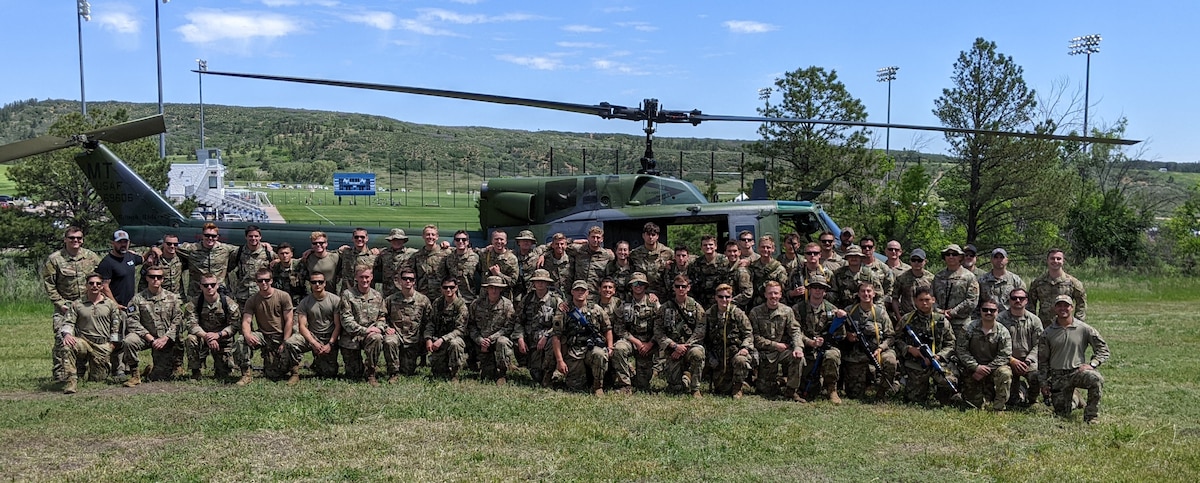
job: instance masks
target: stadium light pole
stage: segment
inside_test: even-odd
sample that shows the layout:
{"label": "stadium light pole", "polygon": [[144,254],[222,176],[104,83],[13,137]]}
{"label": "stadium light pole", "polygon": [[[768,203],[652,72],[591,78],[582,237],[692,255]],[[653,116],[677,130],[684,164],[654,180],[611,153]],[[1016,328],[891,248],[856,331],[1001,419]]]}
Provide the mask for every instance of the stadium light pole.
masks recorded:
{"label": "stadium light pole", "polygon": [[201,150],[205,149],[204,128],[204,124],[203,91],[202,84],[203,72],[207,72],[207,64],[206,60],[200,59],[196,59],[198,66],[199,106],[200,124],[199,133]]}
{"label": "stadium light pole", "polygon": [[1069,55],[1086,55],[1085,87],[1085,98],[1083,128],[1083,135],[1088,137],[1088,116],[1089,102],[1090,80],[1090,55],[1100,51],[1099,45],[1102,38],[1099,34],[1094,34],[1071,38],[1069,46]]}
{"label": "stadium light pole", "polygon": [[[158,99],[158,113],[163,116],[164,110],[164,99],[163,92],[161,43],[160,22],[160,12],[159,3],[155,0],[155,31],[156,43],[157,65]],[[159,133],[159,149],[160,159],[166,158],[166,133]],[[166,4],[170,0],[162,0],[161,3]]]}
{"label": "stadium light pole", "polygon": [[[896,79],[896,73],[900,67],[894,66],[888,66],[877,70],[877,82],[886,82],[888,86],[887,109],[887,123],[890,124],[891,82]],[[885,131],[885,151],[888,157],[890,157],[890,126]]]}
{"label": "stadium light pole", "polygon": [[77,0],[77,22],[80,76],[81,98],[81,113],[86,118],[87,114],[85,93],[84,70],[83,41],[82,43],[82,21],[90,21],[90,5],[87,0]]}

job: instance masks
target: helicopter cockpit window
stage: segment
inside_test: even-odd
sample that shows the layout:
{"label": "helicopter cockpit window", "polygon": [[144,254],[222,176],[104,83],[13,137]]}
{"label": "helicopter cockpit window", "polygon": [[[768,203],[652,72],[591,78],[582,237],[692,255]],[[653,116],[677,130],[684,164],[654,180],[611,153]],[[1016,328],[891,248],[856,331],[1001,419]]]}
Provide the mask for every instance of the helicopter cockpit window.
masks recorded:
{"label": "helicopter cockpit window", "polygon": [[652,177],[643,177],[636,185],[630,200],[638,202],[643,205],[669,205],[707,203],[707,201],[694,185],[681,180]]}
{"label": "helicopter cockpit window", "polygon": [[544,211],[547,215],[561,211],[575,208],[577,204],[577,180],[573,179],[563,179],[565,180],[548,181],[545,186],[545,202]]}

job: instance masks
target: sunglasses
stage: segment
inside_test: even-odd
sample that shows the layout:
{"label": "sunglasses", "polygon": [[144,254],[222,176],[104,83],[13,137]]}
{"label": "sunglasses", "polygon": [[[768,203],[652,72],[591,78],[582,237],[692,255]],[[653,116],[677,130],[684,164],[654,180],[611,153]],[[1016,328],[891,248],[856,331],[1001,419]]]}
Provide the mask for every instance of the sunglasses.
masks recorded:
{"label": "sunglasses", "polygon": [[820,240],[820,243],[825,244],[830,244],[834,243],[834,240]]}
{"label": "sunglasses", "polygon": [[925,262],[925,260],[920,258],[911,258],[910,261],[912,263],[921,263]]}
{"label": "sunglasses", "polygon": [[874,245],[861,245],[860,248],[865,251],[868,250],[872,250],[874,249]]}
{"label": "sunglasses", "polygon": [[203,236],[204,238],[215,239],[219,237],[219,235],[217,234],[203,234]]}
{"label": "sunglasses", "polygon": [[678,284],[674,285],[674,288],[679,289],[686,289],[690,286],[689,285],[683,284]]}
{"label": "sunglasses", "polygon": [[891,251],[898,252],[903,251],[899,248],[886,248],[887,251]]}
{"label": "sunglasses", "polygon": [[259,283],[269,283],[273,280],[269,278],[264,278],[266,279],[256,279],[256,282]]}
{"label": "sunglasses", "polygon": [[161,275],[146,275],[146,278],[149,279],[160,280],[164,279],[164,275],[159,274]]}
{"label": "sunglasses", "polygon": [[753,238],[741,238],[740,241],[743,242],[752,242],[754,241]]}
{"label": "sunglasses", "polygon": [[354,239],[367,239],[367,236],[353,236]]}
{"label": "sunglasses", "polygon": [[448,285],[450,286],[442,286],[441,289],[444,290],[453,290],[457,287],[453,285]]}
{"label": "sunglasses", "polygon": [[312,245],[327,245],[327,242],[325,241],[316,241],[312,242]]}
{"label": "sunglasses", "polygon": [[66,239],[73,241],[79,241],[83,240],[83,237],[81,236],[67,236]]}
{"label": "sunglasses", "polygon": [[1029,298],[1026,296],[1010,296],[1010,300],[1017,301],[1026,300]]}
{"label": "sunglasses", "polygon": [[403,276],[399,278],[403,281],[415,281],[416,279],[415,277],[411,276]]}
{"label": "sunglasses", "polygon": [[166,246],[177,246],[180,244],[177,242],[164,242],[163,245]]}
{"label": "sunglasses", "polygon": [[457,242],[466,242],[470,240],[467,238],[454,238],[454,241]]}
{"label": "sunglasses", "polygon": [[995,313],[999,310],[995,308],[981,308],[980,311],[982,313]]}
{"label": "sunglasses", "polygon": [[326,280],[309,280],[309,283],[315,285],[322,285],[326,284]]}
{"label": "sunglasses", "polygon": [[215,283],[201,283],[200,285],[205,288],[213,288],[217,286],[219,284]]}
{"label": "sunglasses", "polygon": [[819,256],[821,252],[817,251],[809,251],[804,253],[806,254],[804,255],[811,256]]}

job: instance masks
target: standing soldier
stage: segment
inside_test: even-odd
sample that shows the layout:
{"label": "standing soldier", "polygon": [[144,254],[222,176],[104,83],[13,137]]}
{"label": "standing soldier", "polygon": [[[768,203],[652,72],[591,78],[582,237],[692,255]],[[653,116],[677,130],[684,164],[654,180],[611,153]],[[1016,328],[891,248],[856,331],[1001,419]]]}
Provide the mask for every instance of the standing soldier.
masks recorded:
{"label": "standing soldier", "polygon": [[907,314],[915,310],[914,298],[916,290],[923,287],[932,289],[934,274],[925,270],[926,264],[926,254],[923,249],[917,248],[911,252],[909,269],[901,273],[896,279],[890,299],[890,314],[898,320],[903,314]]}
{"label": "standing soldier", "polygon": [[1068,295],[1072,300],[1072,304],[1075,310],[1074,317],[1085,322],[1086,294],[1083,284],[1076,278],[1066,273],[1063,269],[1065,263],[1063,250],[1057,249],[1050,249],[1047,258],[1047,272],[1033,281],[1029,286],[1030,302],[1032,308],[1043,324],[1050,324],[1054,322],[1057,316],[1054,302],[1059,295]]}
{"label": "standing soldier", "polygon": [[[793,306],[793,311],[799,323],[801,331],[806,339],[813,341],[809,346],[815,349],[806,355],[806,365],[816,364],[820,354],[820,368],[813,368],[820,373],[809,372],[808,385],[816,385],[825,389],[831,403],[837,405],[842,403],[837,389],[842,360],[840,348],[829,343],[831,339],[844,339],[847,331],[845,324],[834,320],[846,318],[847,313],[825,299],[829,286],[822,275],[813,275],[807,282],[806,299]],[[816,393],[806,389],[806,396],[811,400]]]}
{"label": "standing soldier", "polygon": [[628,301],[630,297],[628,282],[632,274],[636,271],[635,266],[630,259],[631,252],[629,242],[622,240],[616,243],[614,254],[615,258],[608,263],[604,271],[603,278],[612,279],[617,289],[616,297],[623,301]]}
{"label": "standing soldier", "polygon": [[785,300],[790,301],[791,304],[796,305],[805,300],[807,296],[807,286],[814,277],[820,276],[826,286],[833,277],[833,271],[820,264],[820,245],[812,241],[803,247],[801,256],[803,260],[790,275],[789,280],[785,287],[791,287],[785,294]]}
{"label": "standing soldier", "polygon": [[147,288],[135,295],[130,302],[131,311],[127,318],[127,333],[123,342],[124,360],[129,366],[128,372],[132,375],[124,384],[128,388],[140,384],[141,376],[137,369],[139,363],[138,352],[151,348],[152,359],[151,370],[148,375],[148,380],[162,380],[170,378],[175,371],[180,357],[179,332],[183,321],[182,302],[177,295],[162,288],[165,272],[161,267],[153,266],[146,270]]}
{"label": "standing soldier", "polygon": [[400,374],[408,376],[415,375],[418,360],[423,353],[422,338],[423,330],[432,315],[433,307],[432,302],[425,296],[415,290],[416,280],[415,270],[403,267],[397,274],[395,284],[399,287],[398,291],[385,299],[389,327],[385,332],[384,341],[385,359],[389,376],[388,383],[395,383]]}
{"label": "standing soldier", "polygon": [[429,323],[425,325],[424,334],[426,350],[429,354],[429,362],[432,376],[447,376],[451,382],[458,382],[458,374],[466,364],[465,342],[462,337],[466,334],[466,325],[468,318],[467,306],[457,295],[457,282],[450,277],[441,282],[440,288],[443,294],[433,302],[433,312]]}
{"label": "standing soldier", "polygon": [[[182,257],[189,271],[191,285],[188,290],[189,294],[202,294],[199,284],[200,277],[204,274],[211,274],[217,277],[218,283],[224,284],[231,258],[238,248],[234,245],[219,242],[219,229],[214,223],[206,223],[202,229],[202,240],[198,243],[192,242],[180,244],[177,248],[178,254]],[[162,255],[161,248],[151,248],[157,257]]]}
{"label": "standing soldier", "polygon": [[677,245],[674,250],[674,259],[664,267],[659,276],[659,280],[667,286],[659,287],[658,292],[664,294],[668,294],[673,293],[672,284],[676,277],[680,275],[686,275],[688,271],[688,267],[692,261],[687,247],[683,245]]}
{"label": "standing soldier", "polygon": [[946,268],[934,276],[933,291],[937,304],[935,308],[949,319],[952,328],[956,339],[961,338],[966,324],[979,299],[979,286],[977,277],[961,264],[965,254],[957,244],[950,244],[941,252]]}
{"label": "standing soldier", "polygon": [[[311,293],[302,299],[296,309],[298,333],[287,340],[289,352],[289,361],[299,361],[305,352],[313,352],[312,368],[318,377],[336,377],[338,370],[338,340],[341,334],[341,316],[339,311],[340,297],[327,291],[328,287],[324,274],[317,272],[309,275],[308,281],[311,286]],[[299,382],[299,371],[292,371],[287,385],[293,385]]]}
{"label": "standing soldier", "polygon": [[[631,295],[630,301],[622,305],[613,319],[614,347],[610,364],[613,368],[615,384],[618,392],[631,393],[630,385],[639,392],[648,392],[654,371],[656,355],[654,337],[654,320],[659,309],[657,299],[649,295],[649,282],[645,275],[636,271],[629,279]],[[630,367],[629,358],[632,354],[635,366]]]}
{"label": "standing soldier", "polygon": [[[83,230],[75,226],[70,226],[65,229],[63,249],[50,254],[42,269],[43,287],[53,305],[52,325],[57,338],[60,328],[67,323],[67,316],[72,302],[80,300],[84,297],[88,289],[86,282],[87,275],[95,271],[100,262],[100,256],[89,249],[82,247],[84,236]],[[60,358],[56,356],[53,360],[53,374],[57,382],[66,382],[66,373]]]}
{"label": "standing soldier", "polygon": [[515,239],[518,247],[515,255],[518,261],[519,273],[517,283],[513,291],[513,301],[517,301],[528,291],[533,289],[529,279],[534,271],[538,268],[538,260],[544,252],[541,248],[537,246],[537,239],[531,230],[521,230]]}
{"label": "standing soldier", "polygon": [[592,393],[597,396],[603,395],[603,383],[612,351],[613,337],[611,325],[605,313],[597,304],[589,302],[588,291],[588,282],[584,280],[577,280],[572,283],[571,301],[555,316],[551,337],[551,341],[557,372],[563,375],[568,390],[583,390],[590,375],[592,381]]}
{"label": "standing soldier", "polygon": [[[871,283],[874,288],[873,292],[878,296],[882,293],[882,284],[872,271],[866,267],[866,257],[858,246],[852,245],[843,254],[846,264],[834,271],[833,277],[830,281],[833,288],[833,293],[829,295],[836,305],[847,306],[856,303],[858,290],[860,283],[865,282]],[[875,300],[880,303],[883,300]]]}
{"label": "standing soldier", "polygon": [[[514,288],[519,278],[519,262],[516,256],[507,246],[507,233],[498,229],[492,232],[492,244],[483,251],[479,259],[479,269],[482,277],[498,276],[505,284],[504,296],[511,300],[514,296]],[[455,242],[461,236],[466,236],[464,231],[462,235],[455,235]],[[462,288],[459,283],[460,298]],[[444,273],[444,277],[450,275]]]}
{"label": "standing soldier", "polygon": [[[417,290],[432,300],[442,297],[441,285],[444,275],[441,271],[443,265],[441,260],[448,254],[448,250],[444,250],[439,243],[439,231],[435,225],[430,224],[425,226],[422,231],[424,247],[411,256],[410,260],[417,277]],[[457,281],[455,285],[457,289]]]}
{"label": "standing soldier", "polygon": [[382,287],[381,292],[385,298],[397,292],[400,288],[393,282],[399,274],[403,267],[409,264],[410,259],[417,251],[416,249],[408,248],[405,245],[409,238],[401,228],[392,228],[386,239],[390,245],[378,253],[373,266],[375,279],[380,281]]}
{"label": "standing soldier", "polygon": [[701,255],[689,264],[688,271],[688,276],[693,286],[692,295],[703,307],[712,308],[715,301],[715,292],[717,285],[728,284],[728,262],[725,256],[717,252],[717,245],[716,236],[709,234],[704,234],[701,239]]}
{"label": "standing soldier", "polygon": [[147,264],[143,268],[143,273],[150,266],[157,266],[163,269],[164,277],[162,289],[172,292],[182,298],[187,298],[185,281],[186,269],[183,263],[183,258],[178,255],[179,237],[174,234],[168,234],[163,236],[160,256],[153,256],[154,260],[150,261],[153,251],[147,257]]}
{"label": "standing soldier", "polygon": [[750,306],[759,306],[767,301],[763,291],[768,281],[775,281],[780,287],[787,282],[788,275],[781,264],[773,256],[776,247],[773,238],[769,235],[763,235],[758,243],[759,257],[748,265],[748,270],[751,276],[752,284],[755,289],[755,294]]}
{"label": "standing soldier", "polygon": [[1007,270],[1009,261],[1006,250],[1002,248],[996,248],[991,252],[992,270],[978,277],[980,288],[980,299],[990,299],[1002,303],[1008,300],[1011,291],[1018,288],[1025,289],[1025,282],[1016,274]]}
{"label": "standing soldier", "polygon": [[876,245],[876,241],[874,237],[870,235],[865,235],[860,240],[860,248],[863,254],[862,265],[873,273],[874,278],[880,283],[876,291],[879,296],[884,297],[891,293],[895,279],[895,275],[890,268],[881,261],[877,259],[874,249]]}
{"label": "standing soldier", "polygon": [[219,280],[215,274],[204,274],[192,280],[203,290],[189,314],[188,324],[189,334],[184,344],[192,379],[200,379],[202,364],[210,353],[213,358],[214,376],[219,379],[228,377],[233,366],[231,359],[235,336],[241,325],[241,311],[239,305],[229,297],[219,293]]}
{"label": "standing soldier", "polygon": [[[864,281],[859,284],[858,293],[858,302],[846,308],[848,323],[859,328],[858,332],[850,330],[847,334],[842,352],[846,394],[851,398],[862,398],[868,396],[867,388],[873,369],[870,359],[874,358],[882,370],[882,374],[875,372],[874,377],[877,397],[882,396],[878,391],[891,392],[898,390],[898,385],[894,382],[897,368],[897,361],[892,348],[894,337],[892,322],[884,309],[874,302],[874,285],[870,282]],[[859,341],[859,337],[863,337],[869,350]]]}
{"label": "standing soldier", "polygon": [[71,301],[61,325],[55,327],[56,340],[54,350],[55,368],[60,370],[55,379],[65,382],[63,393],[74,394],[77,390],[77,359],[82,357],[86,362],[90,379],[94,381],[104,380],[109,374],[114,346],[120,339],[119,332],[123,322],[123,313],[112,299],[105,297],[102,291],[102,277],[94,272],[85,276],[87,289],[83,299]]}
{"label": "standing soldier", "polygon": [[777,258],[783,266],[790,277],[798,267],[804,263],[804,259],[800,253],[803,243],[800,236],[794,232],[786,235],[783,239],[782,252]]}
{"label": "standing soldier", "polygon": [[831,232],[826,231],[819,235],[819,241],[821,249],[821,254],[820,258],[821,264],[831,271],[835,271],[845,264],[845,260],[840,256],[834,248],[834,244],[836,239],[835,235]]}
{"label": "standing soldier", "polygon": [[761,254],[755,252],[755,240],[754,233],[749,230],[743,230],[738,233],[736,239],[738,243],[740,259],[745,260],[747,264],[757,261]]}
{"label": "standing soldier", "polygon": [[302,273],[306,277],[314,273],[323,273],[327,286],[327,291],[332,290],[336,291],[338,285],[339,275],[338,267],[340,260],[339,252],[328,250],[328,237],[324,232],[315,231],[310,234],[312,248],[301,257],[302,264],[304,268]]}
{"label": "standing soldier", "polygon": [[837,249],[838,252],[844,256],[847,249],[852,246],[856,246],[855,239],[855,233],[852,227],[843,227],[840,232],[839,237],[839,243]]}
{"label": "standing soldier", "polygon": [[340,307],[342,327],[342,334],[339,341],[343,361],[346,367],[346,377],[351,380],[364,378],[372,386],[377,386],[377,368],[383,344],[383,332],[387,329],[386,312],[382,295],[372,287],[373,281],[372,269],[370,265],[360,265],[354,272],[355,287],[343,291],[340,295]]}
{"label": "standing soldier", "polygon": [[577,243],[569,244],[567,252],[572,257],[573,265],[572,280],[582,280],[587,281],[590,293],[596,293],[601,278],[609,261],[615,257],[612,251],[603,247],[604,235],[603,229],[597,225],[589,228],[586,242],[581,244]]}
{"label": "standing soldier", "polygon": [[244,231],[246,245],[235,248],[234,255],[230,259],[230,286],[232,294],[239,304],[244,305],[250,296],[258,290],[255,279],[257,272],[261,269],[269,269],[275,254],[268,245],[262,243],[261,229],[255,225],[248,225]]}
{"label": "standing soldier", "polygon": [[1012,372],[1008,365],[1012,352],[1012,339],[1006,327],[996,322],[998,305],[994,300],[985,299],[979,304],[980,318],[971,321],[964,330],[965,338],[956,342],[956,352],[963,375],[963,398],[970,404],[976,407],[983,407],[985,388],[991,387],[994,391],[991,410],[1002,411],[1006,409],[1012,377]]}
{"label": "standing soldier", "polygon": [[340,291],[350,290],[357,286],[356,273],[359,266],[373,267],[376,254],[368,245],[369,237],[367,229],[359,227],[352,232],[352,247],[339,247],[338,278],[338,287]]}
{"label": "standing soldier", "polygon": [[488,276],[483,285],[485,294],[469,304],[468,327],[471,339],[478,351],[480,362],[480,378],[495,378],[498,386],[505,385],[508,371],[516,368],[512,339],[515,316],[515,309],[510,299],[502,295],[507,285],[500,276]]}
{"label": "standing soldier", "polygon": [[572,265],[571,258],[566,249],[568,243],[566,237],[561,232],[553,234],[549,249],[543,257],[544,261],[543,266],[553,280],[552,287],[561,297],[570,292]]}
{"label": "standing soldier", "polygon": [[[742,399],[743,385],[751,369],[751,354],[755,347],[755,337],[752,332],[751,321],[743,311],[732,304],[732,287],[724,283],[715,287],[715,305],[708,310],[704,320],[706,336],[704,343],[708,366],[713,376],[713,385],[718,393],[729,394],[735,399]],[[770,282],[768,282],[768,304],[773,290]],[[778,286],[774,285],[774,290],[778,291]]]}
{"label": "standing soldier", "polygon": [[299,259],[293,257],[294,249],[289,243],[283,242],[277,248],[276,253],[278,258],[271,263],[271,270],[275,288],[287,292],[292,299],[294,307],[298,307],[299,303],[306,295],[308,291],[308,281],[305,277],[303,265]]}
{"label": "standing soldier", "polygon": [[475,300],[479,292],[476,288],[475,280],[480,263],[480,256],[470,246],[470,240],[466,230],[459,230],[453,236],[453,248],[443,259],[442,273],[444,277],[450,277],[456,279],[459,295],[468,305]]}
{"label": "standing soldier", "polygon": [[1026,407],[1033,404],[1040,393],[1041,382],[1038,376],[1038,359],[1037,354],[1038,344],[1043,332],[1043,325],[1036,315],[1026,309],[1028,301],[1028,291],[1017,287],[1009,293],[1009,308],[998,315],[997,320],[1008,329],[1012,338],[1012,357],[1008,363],[1013,373],[1013,381],[1008,404]]}
{"label": "standing soldier", "polygon": [[[273,289],[270,269],[263,268],[256,273],[255,280],[259,287],[258,291],[250,296],[242,313],[241,332],[243,337],[235,344],[234,351],[236,361],[243,374],[236,385],[245,386],[252,381],[251,359],[253,350],[260,350],[263,361],[263,376],[274,379],[281,377],[289,368],[292,374],[298,370],[297,364],[287,365],[288,350],[285,341],[292,336],[293,326],[293,308],[290,296],[282,291]],[[252,320],[259,330],[253,330]]]}
{"label": "standing soldier", "polygon": [[753,299],[754,291],[753,283],[749,271],[740,261],[740,251],[735,240],[728,240],[725,244],[724,252],[727,260],[727,279],[731,281],[730,285],[734,288],[733,304],[745,311],[751,310],[749,306]]}
{"label": "standing soldier", "polygon": [[659,276],[666,265],[670,263],[674,255],[674,251],[666,245],[659,243],[661,227],[652,222],[648,222],[643,225],[642,235],[643,245],[632,250],[630,257],[635,266],[635,270],[646,275],[649,293],[665,296],[668,292],[658,292],[662,284]]}
{"label": "standing soldier", "polygon": [[668,390],[675,392],[689,391],[694,398],[700,398],[700,380],[703,374],[705,359],[705,350],[702,344],[705,338],[704,309],[688,293],[690,286],[689,280],[686,275],[680,274],[673,279],[674,296],[661,305],[655,325],[655,341],[661,351],[664,362],[663,372],[668,384]]}
{"label": "standing soldier", "polygon": [[[900,317],[897,329],[904,331],[903,336],[896,338],[896,349],[901,357],[903,374],[906,379],[904,395],[906,401],[916,403],[925,403],[930,397],[930,383],[931,377],[938,386],[936,397],[943,404],[950,404],[952,396],[947,380],[953,382],[957,381],[952,374],[938,373],[933,369],[931,361],[925,359],[920,350],[921,345],[928,345],[930,351],[943,367],[947,365],[955,350],[955,334],[944,314],[933,309],[936,301],[930,287],[920,287],[915,290],[914,301],[914,310]],[[912,340],[906,329],[910,327],[919,340]]]}
{"label": "standing soldier", "polygon": [[[1062,294],[1057,296],[1054,302],[1055,320],[1044,331],[1038,347],[1039,376],[1045,383],[1041,389],[1043,397],[1050,399],[1057,415],[1061,417],[1067,417],[1076,406],[1074,394],[1077,388],[1087,389],[1087,397],[1083,417],[1085,423],[1093,423],[1097,421],[1104,379],[1096,369],[1110,358],[1110,354],[1106,343],[1097,330],[1073,315],[1072,299],[1071,295]],[[1086,353],[1089,345],[1093,353],[1089,358]]]}
{"label": "standing soldier", "polygon": [[805,337],[792,309],[781,303],[782,297],[782,287],[776,281],[768,281],[765,288],[765,303],[751,310],[749,318],[753,324],[753,344],[758,350],[759,359],[757,384],[759,394],[770,399],[779,396],[779,380],[781,365],[786,371],[786,389],[783,394],[785,398],[798,402],[806,402],[798,392],[805,364],[804,347],[812,345],[813,341]]}
{"label": "standing soldier", "polygon": [[972,244],[968,244],[963,249],[964,254],[963,259],[962,266],[971,272],[977,278],[981,277],[987,272],[977,267],[976,265],[978,252],[976,247]]}
{"label": "standing soldier", "polygon": [[527,357],[526,362],[532,380],[535,384],[540,382],[545,386],[549,386],[554,361],[547,359],[550,333],[553,326],[553,317],[558,308],[564,301],[556,291],[549,289],[553,281],[550,272],[544,269],[536,269],[530,279],[533,289],[522,296],[517,308],[518,322],[513,331],[513,337],[517,342],[518,353]]}
{"label": "standing soldier", "polygon": [[912,267],[902,260],[903,250],[899,241],[895,240],[891,240],[886,243],[885,254],[886,258],[885,265],[891,269],[893,273],[897,278],[905,271]]}

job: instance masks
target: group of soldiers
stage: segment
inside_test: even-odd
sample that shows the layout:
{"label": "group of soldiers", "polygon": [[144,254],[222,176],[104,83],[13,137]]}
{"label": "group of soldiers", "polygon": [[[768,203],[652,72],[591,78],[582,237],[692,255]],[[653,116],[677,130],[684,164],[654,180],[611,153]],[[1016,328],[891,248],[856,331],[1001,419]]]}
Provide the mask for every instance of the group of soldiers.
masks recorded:
{"label": "group of soldiers", "polygon": [[[743,231],[722,244],[712,234],[701,237],[699,254],[659,244],[660,226],[645,223],[640,247],[623,240],[605,249],[603,228],[592,227],[583,241],[556,234],[542,246],[530,231],[520,231],[513,251],[503,230],[493,231],[487,247],[472,247],[467,232],[459,230],[446,244],[434,224],[422,228],[423,248],[408,248],[404,230],[392,229],[382,250],[369,249],[367,230],[354,230],[353,245],[330,249],[325,233],[313,232],[309,249],[263,243],[258,227],[245,228],[246,245],[222,244],[217,226],[205,225],[200,242],[182,244],[171,234],[146,252],[140,275],[144,289],[127,298],[114,292],[120,274],[96,271],[102,257],[81,246],[83,232],[67,227],[63,249],[50,256],[43,270],[46,289],[55,306],[54,377],[74,394],[81,369],[97,381],[125,371],[125,386],[188,375],[198,379],[210,355],[215,377],[239,376],[238,386],[253,382],[253,352],[261,353],[264,377],[298,383],[304,353],[312,352],[311,371],[320,377],[338,376],[340,355],[345,377],[374,384],[416,374],[418,366],[427,363],[433,376],[456,380],[467,367],[503,386],[511,372],[526,368],[533,383],[594,392],[647,392],[656,373],[669,391],[700,397],[704,379],[712,392],[739,398],[749,389],[762,396],[803,402],[817,397],[880,400],[894,395],[921,404],[962,404],[999,410],[1032,404],[1040,393],[1060,415],[1084,406],[1084,421],[1096,420],[1103,381],[1097,369],[1110,355],[1100,333],[1085,323],[1086,296],[1081,283],[1063,270],[1063,252],[1053,249],[1047,256],[1047,272],[1028,285],[1007,269],[1008,255],[1002,247],[991,251],[991,271],[976,268],[976,247],[948,245],[940,253],[945,268],[935,274],[926,268],[926,251],[914,248],[905,262],[899,241],[888,241],[884,257],[875,257],[875,238],[854,239],[853,229],[821,233],[816,242],[804,243],[800,234],[787,234],[777,257],[775,237]],[[118,231],[111,254],[130,267],[143,261],[128,258],[128,236]],[[153,363],[139,373],[139,353],[150,350]]]}

